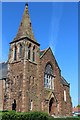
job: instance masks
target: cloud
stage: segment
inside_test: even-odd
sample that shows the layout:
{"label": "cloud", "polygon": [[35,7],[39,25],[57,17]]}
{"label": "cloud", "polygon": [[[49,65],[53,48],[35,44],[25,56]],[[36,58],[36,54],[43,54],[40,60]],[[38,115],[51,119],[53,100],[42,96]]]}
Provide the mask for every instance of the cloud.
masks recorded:
{"label": "cloud", "polygon": [[56,50],[57,43],[58,41],[58,37],[60,26],[60,21],[62,16],[63,4],[61,3],[53,3],[52,16],[51,22],[50,31],[49,30],[50,34],[50,38],[49,45],[51,48],[54,54],[55,54]]}
{"label": "cloud", "polygon": [[73,104],[72,103],[73,107],[78,105],[78,96],[74,96],[76,97],[72,98],[72,102]]}

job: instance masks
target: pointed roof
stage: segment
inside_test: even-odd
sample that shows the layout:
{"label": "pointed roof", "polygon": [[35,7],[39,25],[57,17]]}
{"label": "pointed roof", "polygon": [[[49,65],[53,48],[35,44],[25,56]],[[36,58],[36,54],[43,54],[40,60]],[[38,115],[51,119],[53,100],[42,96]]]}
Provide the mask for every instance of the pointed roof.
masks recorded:
{"label": "pointed roof", "polygon": [[61,83],[66,86],[70,87],[70,84],[65,80],[63,76],[61,76]]}
{"label": "pointed roof", "polygon": [[51,48],[50,47],[42,51],[40,51],[40,59],[42,59],[44,55],[45,55],[48,50],[50,50],[54,58],[58,68],[59,68],[60,72],[61,71],[58,64],[54,55]]}
{"label": "pointed roof", "polygon": [[40,56],[42,56],[46,50],[41,50],[40,52]]}
{"label": "pointed roof", "polygon": [[80,115],[80,107],[73,107],[72,110],[73,113],[79,113]]}
{"label": "pointed roof", "polygon": [[16,36],[13,41],[16,41],[22,38],[27,37],[32,40],[36,42],[35,37],[34,39],[34,34],[33,34],[31,22],[28,10],[28,3],[26,3],[25,6],[25,8],[23,16],[19,27],[18,32]]}
{"label": "pointed roof", "polygon": [[41,50],[40,53],[40,58],[42,58],[46,52],[47,52],[49,48],[48,48],[44,50]]}

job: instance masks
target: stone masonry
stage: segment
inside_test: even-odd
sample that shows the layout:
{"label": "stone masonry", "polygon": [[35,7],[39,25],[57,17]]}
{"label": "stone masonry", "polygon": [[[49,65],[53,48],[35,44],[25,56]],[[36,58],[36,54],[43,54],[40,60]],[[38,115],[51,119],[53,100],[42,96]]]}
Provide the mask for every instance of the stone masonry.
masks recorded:
{"label": "stone masonry", "polygon": [[40,45],[36,40],[33,33],[30,18],[28,11],[28,3],[27,5],[26,3],[24,12],[20,26],[17,34],[13,41],[10,44],[10,48],[8,60],[8,71],[6,83],[7,88],[6,91],[6,98],[4,106],[4,109],[12,110],[12,104],[15,99],[16,101],[16,111],[22,112],[33,111],[41,111],[46,112],[51,115],[62,116],[71,116],[72,114],[72,104],[70,94],[70,85],[61,75],[61,71],[55,58],[50,47],[42,51],[40,49]]}

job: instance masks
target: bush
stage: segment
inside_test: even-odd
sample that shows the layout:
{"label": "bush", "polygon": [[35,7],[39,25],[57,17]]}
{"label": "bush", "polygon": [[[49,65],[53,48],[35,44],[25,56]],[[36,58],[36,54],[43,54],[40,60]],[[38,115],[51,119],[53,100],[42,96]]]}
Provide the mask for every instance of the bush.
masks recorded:
{"label": "bush", "polygon": [[75,117],[77,118],[72,117],[68,118],[70,117],[64,118],[57,118],[49,117],[47,113],[39,112],[32,112],[22,113],[18,113],[14,111],[11,111],[7,112],[3,112],[2,116],[2,120],[80,120],[80,117]]}
{"label": "bush", "polygon": [[62,118],[57,118],[49,117],[49,119],[47,120],[80,120],[79,118],[70,117]]}
{"label": "bush", "polygon": [[12,111],[8,112],[3,112],[2,116],[2,120],[17,120],[17,116],[16,112]]}
{"label": "bush", "polygon": [[17,113],[14,111],[10,112],[4,112],[2,115],[2,120],[48,120],[48,114],[46,113],[39,112],[35,112],[21,113]]}

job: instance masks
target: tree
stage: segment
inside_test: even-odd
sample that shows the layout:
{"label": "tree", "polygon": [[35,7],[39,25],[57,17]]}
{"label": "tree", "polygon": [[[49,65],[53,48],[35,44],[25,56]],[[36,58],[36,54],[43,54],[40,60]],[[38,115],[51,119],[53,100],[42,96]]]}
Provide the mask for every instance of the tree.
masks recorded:
{"label": "tree", "polygon": [[80,104],[78,104],[77,107],[80,107]]}

